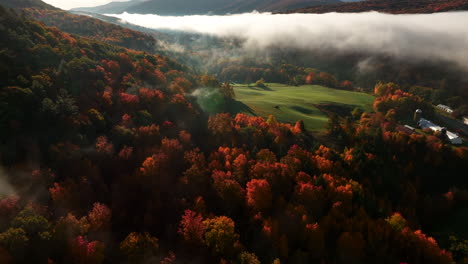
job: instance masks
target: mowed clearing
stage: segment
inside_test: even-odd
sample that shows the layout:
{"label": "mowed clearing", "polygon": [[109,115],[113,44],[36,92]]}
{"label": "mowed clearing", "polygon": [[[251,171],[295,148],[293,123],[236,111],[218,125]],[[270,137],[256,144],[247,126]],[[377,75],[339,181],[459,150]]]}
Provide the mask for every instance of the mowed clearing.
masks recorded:
{"label": "mowed clearing", "polygon": [[364,93],[347,91],[329,88],[317,85],[291,86],[280,84],[267,84],[267,88],[260,88],[251,86],[236,84],[234,86],[236,95],[236,99],[246,105],[241,111],[253,115],[267,117],[270,115],[274,115],[278,121],[293,123],[299,120],[303,120],[307,129],[311,131],[321,132],[326,129],[328,118],[327,114],[318,109],[316,106],[321,106],[351,110],[357,107],[365,111],[370,111],[375,98],[371,95]]}

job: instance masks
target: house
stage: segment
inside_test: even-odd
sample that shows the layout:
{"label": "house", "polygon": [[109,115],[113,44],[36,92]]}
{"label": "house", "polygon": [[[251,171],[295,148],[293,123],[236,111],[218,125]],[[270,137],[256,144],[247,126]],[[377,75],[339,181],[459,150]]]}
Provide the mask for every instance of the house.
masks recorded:
{"label": "house", "polygon": [[427,128],[433,130],[431,131],[437,132],[446,133],[447,137],[452,144],[462,144],[463,142],[461,137],[457,134],[446,130],[446,128],[441,127],[437,125],[426,119],[422,118],[421,118],[418,123],[419,126],[423,129]]}
{"label": "house", "polygon": [[435,132],[436,131],[441,131],[443,128],[437,125],[426,119],[422,118],[420,118],[419,122],[418,120],[418,125],[423,129],[428,128]]}
{"label": "house", "polygon": [[463,143],[463,142],[462,138],[455,133],[453,133],[449,131],[447,131],[447,134],[446,134],[452,144],[459,145]]}
{"label": "house", "polygon": [[440,104],[436,106],[437,108],[446,112],[450,114],[454,112],[453,111],[450,107],[445,105]]}

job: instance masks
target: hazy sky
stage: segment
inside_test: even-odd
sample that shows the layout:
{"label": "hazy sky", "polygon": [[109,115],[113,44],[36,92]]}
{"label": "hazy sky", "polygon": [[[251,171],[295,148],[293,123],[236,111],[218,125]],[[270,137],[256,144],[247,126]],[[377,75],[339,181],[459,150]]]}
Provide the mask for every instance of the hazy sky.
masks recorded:
{"label": "hazy sky", "polygon": [[62,9],[68,10],[69,9],[79,7],[85,7],[96,6],[106,4],[113,1],[118,2],[125,2],[130,0],[42,0],[45,2],[52,5]]}

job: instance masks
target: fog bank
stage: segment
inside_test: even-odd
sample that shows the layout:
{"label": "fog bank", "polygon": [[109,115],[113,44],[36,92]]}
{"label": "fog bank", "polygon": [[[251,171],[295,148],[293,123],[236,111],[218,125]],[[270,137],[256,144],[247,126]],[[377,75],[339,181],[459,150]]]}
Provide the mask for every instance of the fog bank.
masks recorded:
{"label": "fog bank", "polygon": [[428,14],[395,15],[372,12],[364,13],[293,14],[250,13],[221,16],[205,16],[201,15],[176,17],[170,16],[132,14],[125,13],[117,15],[109,15],[119,18],[125,22],[153,29],[173,30],[207,34],[222,37],[236,37],[245,40],[244,47],[248,49],[262,49],[272,46],[279,46],[287,48],[315,49],[330,49],[345,52],[367,52],[394,56],[399,58],[425,60],[445,60],[453,62],[467,70],[468,66],[468,12],[456,12]]}

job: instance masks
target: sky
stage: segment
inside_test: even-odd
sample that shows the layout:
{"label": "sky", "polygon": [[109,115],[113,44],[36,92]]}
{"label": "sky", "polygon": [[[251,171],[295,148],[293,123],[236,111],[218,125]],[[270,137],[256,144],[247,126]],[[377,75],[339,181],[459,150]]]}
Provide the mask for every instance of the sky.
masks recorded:
{"label": "sky", "polygon": [[86,7],[97,6],[109,3],[114,1],[115,2],[121,2],[130,1],[128,0],[42,0],[45,2],[56,7],[66,10],[68,10],[72,8],[81,7]]}
{"label": "sky", "polygon": [[374,12],[340,14],[336,13],[320,14],[286,14],[256,13],[251,13],[221,16],[186,16],[178,17],[151,15],[129,14],[111,15],[119,18],[125,22],[155,29],[170,29],[209,34],[224,37],[238,37],[245,40],[245,47],[262,50],[270,46],[316,50],[325,48],[340,51],[350,51],[367,52],[390,55],[395,58],[408,59],[430,60],[434,59],[454,62],[468,71],[468,32],[465,27],[468,23],[468,12],[461,12],[407,15],[393,15]]}

